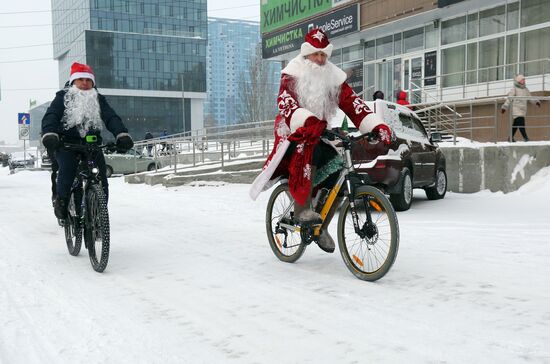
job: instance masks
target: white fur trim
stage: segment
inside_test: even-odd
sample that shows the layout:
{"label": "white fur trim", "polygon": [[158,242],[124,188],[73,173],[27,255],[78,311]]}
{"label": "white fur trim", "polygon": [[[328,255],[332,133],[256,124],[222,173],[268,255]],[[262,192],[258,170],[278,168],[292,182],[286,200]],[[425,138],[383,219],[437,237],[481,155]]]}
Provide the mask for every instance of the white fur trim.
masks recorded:
{"label": "white fur trim", "polygon": [[80,78],[84,78],[91,79],[94,85],[95,85],[95,78],[94,74],[86,72],[76,72],[72,74],[71,73],[69,82],[70,84],[75,80]]}
{"label": "white fur trim", "polygon": [[42,137],[41,140],[43,143],[44,138],[51,135],[55,135],[57,138],[58,139],[59,139],[59,135],[57,133],[51,132],[47,132],[49,133],[45,133]]}
{"label": "white fur trim", "polygon": [[359,130],[361,134],[364,134],[372,131],[376,126],[381,124],[385,124],[382,118],[378,115],[374,113],[370,113],[362,120],[359,126]]}
{"label": "white fur trim", "polygon": [[[305,64],[305,60],[302,55],[298,55],[298,56],[289,61],[288,65],[280,73],[286,74],[293,77],[298,78],[305,73],[305,67],[309,67]],[[334,86],[341,85],[347,78],[347,74],[342,70],[338,67],[329,61],[326,62],[327,72],[333,72],[335,75],[336,85]]]}
{"label": "white fur trim", "polygon": [[304,108],[299,108],[294,111],[294,112],[291,118],[290,123],[290,129],[292,133],[296,131],[296,130],[304,125],[307,118],[312,117],[310,116],[315,116],[313,113],[308,110]]}
{"label": "white fur trim", "polygon": [[303,42],[301,46],[300,55],[304,57],[305,57],[316,52],[320,51],[326,54],[328,59],[330,57],[333,49],[333,45],[331,44],[324,48],[317,48],[307,42]]}
{"label": "white fur trim", "polygon": [[116,137],[116,141],[118,141],[120,137],[126,136],[130,137],[131,140],[131,136],[127,133],[119,133]]}
{"label": "white fur trim", "polygon": [[266,168],[256,177],[251,186],[249,191],[249,195],[252,200],[256,200],[260,193],[264,191],[273,185],[270,181],[273,174],[283,158],[290,144],[290,140],[286,139],[281,142],[272,158]]}

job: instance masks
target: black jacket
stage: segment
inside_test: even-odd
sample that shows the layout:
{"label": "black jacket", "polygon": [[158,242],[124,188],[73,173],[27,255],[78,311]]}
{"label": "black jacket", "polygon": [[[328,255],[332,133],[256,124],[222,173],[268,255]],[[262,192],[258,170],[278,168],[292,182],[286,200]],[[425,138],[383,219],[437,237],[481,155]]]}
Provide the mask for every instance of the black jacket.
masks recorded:
{"label": "black jacket", "polygon": [[[57,92],[55,97],[46,112],[42,120],[42,135],[49,133],[56,133],[64,140],[68,142],[75,142],[83,139],[75,126],[65,131],[62,121],[65,109],[64,102],[64,97],[67,91],[67,87]],[[128,132],[121,119],[110,106],[107,102],[104,96],[98,93],[98,98],[100,109],[100,116],[107,129],[116,137],[119,134]],[[97,135],[101,141],[101,130],[92,130],[88,131],[88,135]]]}

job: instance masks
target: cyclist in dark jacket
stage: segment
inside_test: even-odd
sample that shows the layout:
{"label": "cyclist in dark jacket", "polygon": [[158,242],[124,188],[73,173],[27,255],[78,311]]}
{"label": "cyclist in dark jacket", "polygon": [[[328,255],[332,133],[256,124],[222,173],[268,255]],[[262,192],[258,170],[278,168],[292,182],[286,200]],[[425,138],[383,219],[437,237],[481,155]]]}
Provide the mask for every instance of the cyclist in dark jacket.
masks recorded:
{"label": "cyclist in dark jacket", "polygon": [[[57,195],[54,204],[55,216],[63,220],[67,214],[67,206],[71,187],[77,171],[78,161],[76,152],[68,150],[62,148],[58,149],[62,142],[86,144],[86,136],[96,136],[98,144],[102,142],[101,133],[103,125],[115,136],[117,149],[122,152],[132,148],[133,141],[121,119],[109,105],[104,96],[97,92],[93,70],[85,64],[73,63],[69,81],[62,90],[58,91],[42,120],[42,142],[45,148],[51,151],[55,151],[55,158],[59,167],[56,189]],[[105,193],[108,197],[108,184],[103,153],[98,153],[96,161]]]}

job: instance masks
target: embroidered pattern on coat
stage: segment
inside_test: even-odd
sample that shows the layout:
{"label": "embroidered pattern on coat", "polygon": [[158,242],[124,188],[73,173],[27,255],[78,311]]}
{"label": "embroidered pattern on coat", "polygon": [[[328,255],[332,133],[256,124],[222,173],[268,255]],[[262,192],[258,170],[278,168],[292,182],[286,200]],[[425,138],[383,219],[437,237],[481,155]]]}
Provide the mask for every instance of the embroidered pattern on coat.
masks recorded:
{"label": "embroidered pattern on coat", "polygon": [[298,108],[298,105],[295,99],[285,90],[283,90],[283,91],[279,96],[279,100],[278,105],[279,113],[286,118],[288,118],[292,112],[294,110]]}
{"label": "embroidered pattern on coat", "polygon": [[365,102],[360,98],[358,97],[354,99],[353,104],[356,114],[361,114],[359,113],[365,112],[369,113],[369,109]]}

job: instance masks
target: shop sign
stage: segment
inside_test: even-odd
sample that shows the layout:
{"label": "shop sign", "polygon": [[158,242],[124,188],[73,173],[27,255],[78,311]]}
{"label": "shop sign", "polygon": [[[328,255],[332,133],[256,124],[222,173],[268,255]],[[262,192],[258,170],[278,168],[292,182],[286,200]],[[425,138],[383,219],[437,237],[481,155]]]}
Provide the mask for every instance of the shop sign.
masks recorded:
{"label": "shop sign", "polygon": [[355,4],[350,6],[342,8],[334,12],[306,22],[299,23],[288,28],[277,32],[266,35],[262,35],[262,55],[264,59],[291,52],[299,49],[304,40],[304,36],[312,29],[319,28],[323,30],[331,40],[337,37],[356,32],[359,30],[359,6]]}
{"label": "shop sign", "polygon": [[261,34],[274,31],[292,23],[299,21],[330,9],[332,6],[332,0],[261,0]]}

